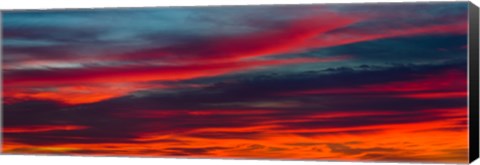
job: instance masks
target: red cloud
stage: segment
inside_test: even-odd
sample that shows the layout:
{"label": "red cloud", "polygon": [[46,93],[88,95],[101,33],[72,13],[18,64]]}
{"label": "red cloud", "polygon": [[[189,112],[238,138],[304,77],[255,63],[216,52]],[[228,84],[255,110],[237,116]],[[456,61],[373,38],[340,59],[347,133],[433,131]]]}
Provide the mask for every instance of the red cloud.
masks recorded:
{"label": "red cloud", "polygon": [[306,44],[320,35],[332,30],[350,25],[361,20],[357,17],[348,16],[344,16],[332,12],[324,14],[287,22],[285,27],[278,27],[273,29],[269,29],[243,35],[214,37],[201,39],[198,41],[181,43],[168,47],[158,48],[117,56],[121,59],[138,60],[147,60],[145,59],[173,61],[176,63],[196,63],[227,62],[236,61],[244,59],[288,53],[305,49]]}
{"label": "red cloud", "polygon": [[356,30],[351,29],[347,30],[343,30],[321,36],[317,41],[309,43],[311,48],[312,46],[317,48],[322,47],[327,47],[343,45],[355,43],[380,39],[387,38],[405,36],[403,37],[419,35],[442,34],[465,34],[467,31],[467,27],[468,23],[465,21],[460,21],[455,23],[438,25],[418,26],[405,27],[399,28],[387,29],[380,32],[374,32],[376,33],[369,32],[365,32],[361,30]]}
{"label": "red cloud", "polygon": [[28,133],[39,132],[58,131],[69,131],[86,129],[88,127],[83,126],[71,125],[34,125],[30,126],[26,126],[10,127],[4,127],[2,131],[4,133]]}

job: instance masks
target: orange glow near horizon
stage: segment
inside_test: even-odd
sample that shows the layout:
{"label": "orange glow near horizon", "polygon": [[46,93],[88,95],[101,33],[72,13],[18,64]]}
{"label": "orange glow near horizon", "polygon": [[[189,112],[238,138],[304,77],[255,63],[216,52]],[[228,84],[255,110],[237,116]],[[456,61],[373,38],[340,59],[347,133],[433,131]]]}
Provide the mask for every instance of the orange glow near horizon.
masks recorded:
{"label": "orange glow near horizon", "polygon": [[[3,149],[6,153],[57,154],[86,155],[109,156],[133,156],[150,157],[155,156],[194,157],[213,158],[217,157],[228,158],[293,159],[330,160],[352,160],[381,161],[386,158],[395,159],[399,161],[416,161],[451,162],[465,162],[468,155],[467,142],[467,129],[453,130],[441,130],[445,127],[451,126],[456,120],[441,121],[385,125],[379,126],[353,127],[341,129],[278,130],[275,125],[239,128],[232,128],[224,130],[208,129],[195,131],[195,133],[213,133],[226,131],[233,133],[238,133],[255,131],[262,132],[251,139],[231,138],[222,139],[194,138],[187,135],[191,132],[185,132],[178,134],[150,134],[130,140],[143,143],[113,143],[89,144],[33,145],[6,143]],[[215,146],[207,155],[200,154],[182,155],[174,155],[163,153],[172,148],[181,148],[190,149],[194,151],[199,148],[208,148],[215,144]],[[297,135],[303,133],[318,132],[339,132],[307,137]],[[368,132],[356,135],[345,133],[351,131],[371,130],[378,128],[379,132]],[[453,148],[461,148],[456,152],[449,152]],[[94,153],[81,153],[86,150],[94,151]],[[455,115],[466,115],[465,113]],[[10,141],[7,136],[6,141]],[[399,155],[394,157],[391,155]]]}

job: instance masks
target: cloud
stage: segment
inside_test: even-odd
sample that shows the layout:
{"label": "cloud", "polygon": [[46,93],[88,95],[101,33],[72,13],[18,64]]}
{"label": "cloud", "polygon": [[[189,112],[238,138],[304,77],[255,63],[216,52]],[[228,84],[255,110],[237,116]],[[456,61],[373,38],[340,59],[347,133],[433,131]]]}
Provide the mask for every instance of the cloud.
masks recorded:
{"label": "cloud", "polygon": [[390,38],[384,38],[335,46],[327,48],[312,49],[311,51],[300,55],[304,57],[327,56],[337,54],[348,54],[352,56],[354,60],[358,63],[374,65],[374,64],[379,65],[387,63],[395,64],[408,63],[415,63],[419,64],[424,63],[436,63],[448,61],[458,61],[465,60],[466,56],[463,55],[467,52],[466,51],[463,46],[467,45],[467,34],[458,34],[447,33],[438,35],[426,34],[418,36],[401,36]]}
{"label": "cloud", "polygon": [[85,129],[85,127],[72,125],[51,126],[46,125],[37,125],[33,126],[15,127],[9,127],[2,130],[2,132],[7,133],[22,133],[41,132],[45,132],[61,130],[76,130]]}
{"label": "cloud", "polygon": [[37,84],[57,82],[57,85],[77,83],[88,83],[117,82],[132,82],[160,80],[179,80],[196,78],[214,76],[231,73],[232,72],[239,72],[255,68],[269,67],[273,66],[314,62],[323,62],[339,60],[343,58],[329,58],[325,59],[312,58],[308,59],[279,60],[238,62],[213,64],[176,65],[147,66],[136,65],[125,67],[99,67],[85,68],[35,70],[23,70],[6,72],[5,85],[22,85]]}
{"label": "cloud", "polygon": [[167,148],[166,150],[172,153],[172,155],[187,155],[185,156],[201,155],[208,154],[208,152],[218,150],[222,150],[227,149],[229,148],[221,147],[205,147],[203,148]]}
{"label": "cloud", "polygon": [[391,152],[396,151],[396,149],[390,148],[377,147],[369,148],[354,148],[341,144],[329,143],[331,144],[327,144],[327,145],[330,149],[332,152],[341,153],[347,155],[356,155],[368,152]]}
{"label": "cloud", "polygon": [[203,37],[189,40],[185,40],[175,45],[136,52],[124,55],[122,58],[131,60],[146,59],[150,59],[168,61],[182,63],[200,62],[204,63],[215,62],[235,61],[241,59],[268,56],[285,53],[292,51],[301,51],[306,42],[321,34],[334,29],[348,25],[360,19],[356,18],[342,16],[335,13],[323,13],[322,15],[303,18],[285,23],[286,25],[273,29],[269,29],[249,34],[245,34],[238,36]]}

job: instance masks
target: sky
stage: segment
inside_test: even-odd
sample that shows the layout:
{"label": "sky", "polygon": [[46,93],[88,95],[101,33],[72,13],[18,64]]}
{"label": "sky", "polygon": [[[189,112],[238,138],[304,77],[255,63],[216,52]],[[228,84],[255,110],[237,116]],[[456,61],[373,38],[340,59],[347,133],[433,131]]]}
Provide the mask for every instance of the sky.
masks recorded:
{"label": "sky", "polygon": [[3,12],[3,133],[3,152],[11,154],[43,154],[66,155],[265,159],[312,160],[430,162],[468,163],[467,100],[467,2],[441,3],[269,5],[248,6],[139,8],[9,11]]}

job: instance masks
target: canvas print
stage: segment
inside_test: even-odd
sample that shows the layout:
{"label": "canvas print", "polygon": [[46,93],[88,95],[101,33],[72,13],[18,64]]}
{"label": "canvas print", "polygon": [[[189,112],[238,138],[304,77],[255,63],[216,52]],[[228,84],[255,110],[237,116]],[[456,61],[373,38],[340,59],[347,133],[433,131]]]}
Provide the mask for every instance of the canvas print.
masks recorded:
{"label": "canvas print", "polygon": [[3,154],[17,154],[205,158],[341,161],[424,162],[468,163],[467,60],[468,2],[450,2],[444,3],[317,4],[289,5],[179,7],[45,10],[7,11],[2,12],[3,40],[2,72],[3,76]]}

